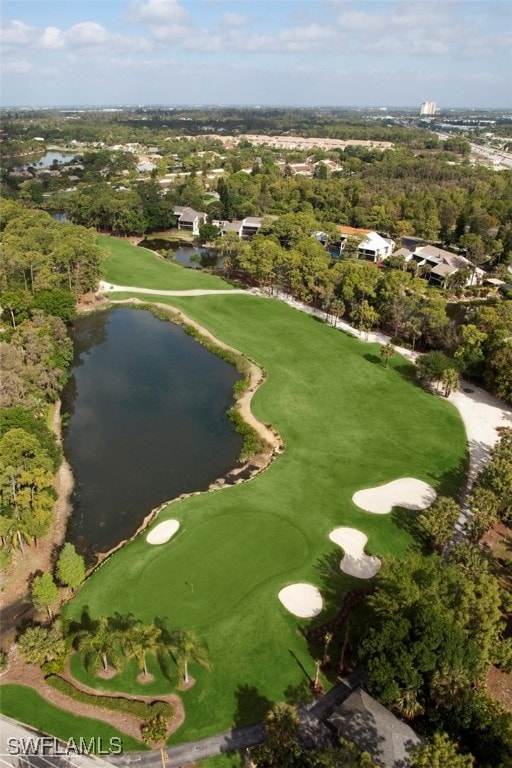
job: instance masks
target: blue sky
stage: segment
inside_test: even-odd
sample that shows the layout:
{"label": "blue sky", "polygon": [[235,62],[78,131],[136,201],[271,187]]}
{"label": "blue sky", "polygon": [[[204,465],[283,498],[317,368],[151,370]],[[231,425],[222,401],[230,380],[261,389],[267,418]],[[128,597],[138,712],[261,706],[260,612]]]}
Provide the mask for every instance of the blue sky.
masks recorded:
{"label": "blue sky", "polygon": [[3,0],[1,105],[140,104],[285,104],[298,105],[385,106],[418,105],[424,100],[435,100],[440,107],[512,107],[512,6],[508,0],[445,0],[441,2],[364,0],[95,0]]}

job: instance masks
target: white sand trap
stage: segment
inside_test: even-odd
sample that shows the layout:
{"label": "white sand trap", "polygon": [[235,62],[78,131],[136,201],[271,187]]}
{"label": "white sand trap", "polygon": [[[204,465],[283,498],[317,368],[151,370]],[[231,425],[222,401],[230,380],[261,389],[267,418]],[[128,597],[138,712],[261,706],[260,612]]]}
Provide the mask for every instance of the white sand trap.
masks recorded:
{"label": "white sand trap", "polygon": [[368,579],[373,577],[381,567],[381,562],[379,558],[365,554],[364,548],[368,540],[367,536],[362,532],[356,529],[347,527],[338,527],[332,531],[329,535],[330,540],[341,547],[346,552],[340,563],[340,569],[349,575],[363,579]]}
{"label": "white sand trap", "polygon": [[412,510],[423,510],[430,506],[436,498],[436,492],[429,484],[414,478],[402,478],[383,485],[358,491],[352,496],[352,501],[363,510],[377,514],[387,514],[391,512],[393,507],[401,507]]}
{"label": "white sand trap", "polygon": [[162,522],[154,527],[147,535],[146,539],[147,543],[154,545],[161,544],[168,542],[178,530],[181,524],[177,520],[171,519]]}
{"label": "white sand trap", "polygon": [[283,588],[278,595],[280,601],[289,612],[298,617],[305,618],[311,618],[316,616],[321,612],[323,605],[323,601],[320,592],[315,586],[305,583],[296,583]]}

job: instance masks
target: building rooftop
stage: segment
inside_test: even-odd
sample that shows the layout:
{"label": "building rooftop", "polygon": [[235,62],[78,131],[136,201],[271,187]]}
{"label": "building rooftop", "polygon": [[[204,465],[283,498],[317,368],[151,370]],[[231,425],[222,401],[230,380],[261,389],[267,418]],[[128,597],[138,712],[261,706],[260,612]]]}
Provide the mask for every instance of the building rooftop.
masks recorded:
{"label": "building rooftop", "polygon": [[370,753],[375,760],[388,768],[407,768],[411,765],[409,755],[410,748],[422,744],[419,736],[406,724],[397,718],[387,709],[359,687],[338,707],[328,720],[341,736],[355,743],[359,749]]}

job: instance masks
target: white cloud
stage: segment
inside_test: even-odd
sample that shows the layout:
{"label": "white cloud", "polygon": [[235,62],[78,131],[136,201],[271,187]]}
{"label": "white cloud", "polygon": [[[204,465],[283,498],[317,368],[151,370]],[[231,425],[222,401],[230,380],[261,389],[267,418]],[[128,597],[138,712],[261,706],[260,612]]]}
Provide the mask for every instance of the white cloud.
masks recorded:
{"label": "white cloud", "polygon": [[188,17],[188,13],[180,4],[177,0],[147,0],[144,2],[137,2],[132,4],[129,12],[129,16],[136,21],[142,22],[151,25],[168,23],[172,24],[182,22]]}
{"label": "white cloud", "polygon": [[61,30],[55,27],[47,27],[43,32],[40,40],[40,44],[43,48],[52,49],[58,49],[63,48],[65,44],[65,40]]}
{"label": "white cloud", "polygon": [[95,22],[88,21],[73,25],[65,34],[67,43],[72,47],[86,48],[102,46],[109,41],[109,35],[107,31],[102,25]]}
{"label": "white cloud", "polygon": [[25,24],[25,23],[18,20],[13,20],[6,23],[0,32],[0,39],[3,45],[10,47],[31,45],[37,35],[36,29]]}

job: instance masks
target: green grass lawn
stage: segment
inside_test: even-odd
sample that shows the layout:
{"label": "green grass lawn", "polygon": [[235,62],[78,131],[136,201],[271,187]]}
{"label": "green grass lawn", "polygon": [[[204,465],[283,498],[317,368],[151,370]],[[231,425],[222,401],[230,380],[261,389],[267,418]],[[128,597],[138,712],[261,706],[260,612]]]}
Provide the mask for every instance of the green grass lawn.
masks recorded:
{"label": "green grass lawn", "polygon": [[25,723],[45,733],[53,735],[62,740],[67,741],[72,738],[78,743],[81,736],[88,744],[92,738],[95,744],[100,744],[101,750],[108,750],[111,737],[120,738],[123,746],[123,751],[143,750],[148,749],[144,744],[117,730],[106,723],[85,717],[81,717],[56,707],[49,703],[31,688],[19,685],[8,684],[0,686],[0,697],[2,708],[2,714]]}
{"label": "green grass lawn", "polygon": [[194,288],[214,290],[219,289],[231,289],[233,286],[220,278],[167,261],[147,249],[132,245],[129,241],[105,235],[98,235],[98,244],[109,252],[109,256],[103,264],[104,272],[103,280],[119,285],[168,290],[184,290]]}
{"label": "green grass lawn", "polygon": [[[197,685],[183,693],[187,721],[171,740],[171,744],[202,737],[256,720],[273,701],[292,698],[307,680],[303,668],[313,675],[314,663],[299,628],[309,623],[295,619],[278,603],[277,592],[288,583],[307,580],[319,586],[327,605],[322,619],[334,612],[345,590],[368,583],[342,575],[338,566],[343,552],[327,539],[331,529],[343,524],[362,529],[368,536],[368,553],[401,556],[412,542],[409,514],[373,515],[359,510],[350,499],[356,490],[409,475],[429,482],[444,494],[455,493],[462,483],[466,466],[466,441],[462,422],[452,404],[417,387],[412,366],[397,355],[385,369],[381,362],[378,345],[365,344],[279,302],[247,295],[219,296],[157,300],[174,305],[210,329],[218,337],[258,362],[269,376],[255,396],[252,409],[261,420],[274,425],[286,443],[286,450],[267,470],[248,483],[185,499],[162,510],[158,519],[178,518],[182,528],[167,545],[148,546],[143,535],[115,554],[89,579],[66,612],[76,617],[86,604],[94,615],[130,612],[144,620],[166,615],[173,624],[193,631],[208,644],[213,672],[192,666]],[[90,684],[134,692],[147,690],[137,683],[135,668],[109,681],[92,681],[75,658],[73,673]],[[157,678],[151,685],[151,694],[175,688],[175,672],[166,679],[153,664]]]}

